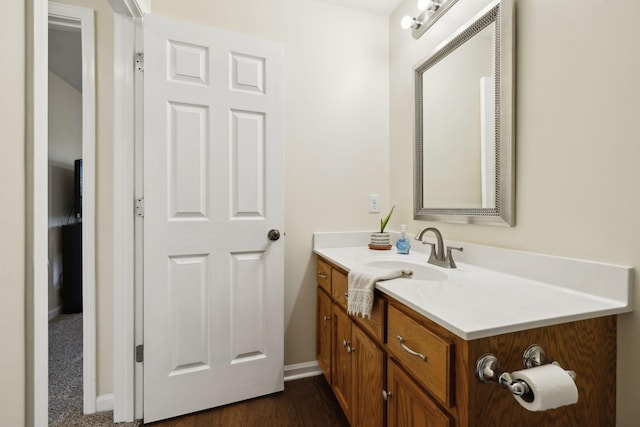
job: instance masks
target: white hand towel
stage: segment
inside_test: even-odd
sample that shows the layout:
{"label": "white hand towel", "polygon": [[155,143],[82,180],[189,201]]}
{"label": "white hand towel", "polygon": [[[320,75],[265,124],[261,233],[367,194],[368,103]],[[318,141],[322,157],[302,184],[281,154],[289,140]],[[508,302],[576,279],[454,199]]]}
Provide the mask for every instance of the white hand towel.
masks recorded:
{"label": "white hand towel", "polygon": [[367,316],[370,318],[373,305],[375,284],[379,281],[388,280],[406,276],[411,276],[413,272],[407,269],[385,269],[360,267],[350,271],[348,275],[348,296],[347,313],[356,315],[359,314],[363,317]]}

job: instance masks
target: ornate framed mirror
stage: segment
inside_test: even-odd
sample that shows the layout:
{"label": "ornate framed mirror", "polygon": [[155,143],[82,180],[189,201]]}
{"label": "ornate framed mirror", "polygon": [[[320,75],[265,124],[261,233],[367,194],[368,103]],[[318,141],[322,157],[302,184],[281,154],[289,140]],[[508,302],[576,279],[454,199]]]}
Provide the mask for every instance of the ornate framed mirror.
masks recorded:
{"label": "ornate framed mirror", "polygon": [[418,220],[511,226],[515,224],[515,211],[514,80],[514,9],[512,0],[501,0],[482,13],[468,25],[463,26],[426,59],[414,68],[415,86],[415,207],[414,218]]}

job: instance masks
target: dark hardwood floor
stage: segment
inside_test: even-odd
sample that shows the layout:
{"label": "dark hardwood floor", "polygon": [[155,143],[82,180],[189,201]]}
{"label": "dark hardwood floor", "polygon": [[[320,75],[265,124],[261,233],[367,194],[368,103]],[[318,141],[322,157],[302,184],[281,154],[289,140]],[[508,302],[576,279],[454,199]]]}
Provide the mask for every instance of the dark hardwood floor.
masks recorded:
{"label": "dark hardwood floor", "polygon": [[285,390],[282,392],[184,416],[145,425],[156,427],[225,427],[239,426],[260,427],[292,427],[296,426],[339,427],[348,427],[349,424],[323,375],[309,378],[285,382]]}

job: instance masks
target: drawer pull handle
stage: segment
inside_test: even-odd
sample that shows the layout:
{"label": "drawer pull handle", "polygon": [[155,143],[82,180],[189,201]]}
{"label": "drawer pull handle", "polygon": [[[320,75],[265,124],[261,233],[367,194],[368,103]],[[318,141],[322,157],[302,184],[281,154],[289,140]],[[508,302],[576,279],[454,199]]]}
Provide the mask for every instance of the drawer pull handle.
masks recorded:
{"label": "drawer pull handle", "polygon": [[382,390],[382,397],[384,401],[386,401],[393,396],[391,391]]}
{"label": "drawer pull handle", "polygon": [[327,315],[323,316],[323,320],[325,321],[329,321],[330,320],[330,316],[325,316]]}
{"label": "drawer pull handle", "polygon": [[324,274],[320,273],[318,273],[318,276],[322,279],[328,279],[328,276]]}
{"label": "drawer pull handle", "polygon": [[426,362],[427,358],[424,354],[420,353],[417,352],[408,347],[405,343],[405,341],[402,336],[398,335],[397,338],[399,341],[400,345],[404,351],[412,355],[420,358],[422,360]]}

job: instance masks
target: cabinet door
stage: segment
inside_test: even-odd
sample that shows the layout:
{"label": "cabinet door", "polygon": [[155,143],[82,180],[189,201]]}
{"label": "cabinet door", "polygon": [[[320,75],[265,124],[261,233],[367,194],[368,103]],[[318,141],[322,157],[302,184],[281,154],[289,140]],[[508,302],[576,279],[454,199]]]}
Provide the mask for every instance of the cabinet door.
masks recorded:
{"label": "cabinet door", "polygon": [[354,324],[352,328],[352,342],[353,372],[353,387],[354,393],[353,410],[356,427],[384,427],[384,403],[381,392],[384,388],[384,371],[385,353],[373,343],[361,329]]}
{"label": "cabinet door", "polygon": [[439,427],[451,427],[452,423],[448,415],[441,411],[438,407],[406,373],[402,370],[393,362],[389,360],[388,367],[388,377],[387,388],[388,396],[387,400],[388,422],[387,427],[411,427],[416,426]]}
{"label": "cabinet door", "polygon": [[351,345],[351,327],[352,323],[347,314],[334,304],[332,311],[334,336],[333,343],[332,374],[332,388],[337,399],[350,423],[352,423],[352,355],[350,351]]}
{"label": "cabinet door", "polygon": [[332,303],[330,297],[318,286],[317,293],[317,324],[316,347],[316,354],[317,360],[329,384],[331,384],[331,362],[332,340],[333,336],[332,331]]}

